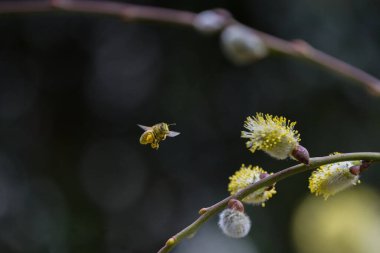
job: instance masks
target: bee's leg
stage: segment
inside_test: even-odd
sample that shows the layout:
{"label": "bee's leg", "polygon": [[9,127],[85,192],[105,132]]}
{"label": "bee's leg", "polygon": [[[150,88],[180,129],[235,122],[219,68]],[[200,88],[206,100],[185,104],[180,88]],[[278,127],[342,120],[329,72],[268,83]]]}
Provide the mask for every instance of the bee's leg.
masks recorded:
{"label": "bee's leg", "polygon": [[163,135],[162,140],[165,140],[167,135]]}
{"label": "bee's leg", "polygon": [[155,141],[151,143],[151,147],[154,149],[158,149],[159,147],[158,141]]}

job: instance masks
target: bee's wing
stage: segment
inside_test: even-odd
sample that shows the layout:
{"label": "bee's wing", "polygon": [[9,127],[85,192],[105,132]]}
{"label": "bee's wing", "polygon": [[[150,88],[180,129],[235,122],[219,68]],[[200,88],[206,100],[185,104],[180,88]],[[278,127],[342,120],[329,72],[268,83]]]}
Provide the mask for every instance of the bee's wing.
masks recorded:
{"label": "bee's wing", "polygon": [[168,135],[166,136],[173,137],[177,136],[181,133],[173,131],[169,131]]}
{"label": "bee's wing", "polygon": [[137,124],[139,127],[146,131],[151,129],[153,127],[150,127],[142,125]]}

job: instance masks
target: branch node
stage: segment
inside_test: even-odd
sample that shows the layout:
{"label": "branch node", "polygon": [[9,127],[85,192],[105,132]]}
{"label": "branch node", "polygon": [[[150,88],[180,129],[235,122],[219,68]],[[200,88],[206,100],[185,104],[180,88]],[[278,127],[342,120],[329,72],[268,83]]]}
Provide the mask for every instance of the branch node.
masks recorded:
{"label": "branch node", "polygon": [[201,215],[205,214],[208,210],[208,208],[201,208],[198,213]]}
{"label": "branch node", "polygon": [[72,1],[70,0],[49,0],[50,7],[54,9],[61,9],[64,5],[69,3],[70,2]]}
{"label": "branch node", "polygon": [[291,45],[295,51],[301,55],[306,56],[310,56],[311,54],[311,52],[312,46],[305,41],[303,40],[298,39],[291,42]]}
{"label": "branch node", "polygon": [[169,238],[165,244],[167,246],[173,246],[175,244],[176,240],[175,236],[174,236],[170,238]]}

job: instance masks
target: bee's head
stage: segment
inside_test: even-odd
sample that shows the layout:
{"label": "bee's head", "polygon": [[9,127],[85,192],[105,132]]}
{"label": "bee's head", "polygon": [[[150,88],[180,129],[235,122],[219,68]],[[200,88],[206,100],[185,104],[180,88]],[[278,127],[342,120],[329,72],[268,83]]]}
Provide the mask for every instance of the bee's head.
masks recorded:
{"label": "bee's head", "polygon": [[169,131],[169,126],[173,125],[177,125],[174,123],[169,124],[165,123],[162,123],[160,127],[160,130],[166,132],[167,134],[170,130]]}
{"label": "bee's head", "polygon": [[165,123],[162,123],[160,126],[160,130],[164,132],[169,132],[169,125]]}

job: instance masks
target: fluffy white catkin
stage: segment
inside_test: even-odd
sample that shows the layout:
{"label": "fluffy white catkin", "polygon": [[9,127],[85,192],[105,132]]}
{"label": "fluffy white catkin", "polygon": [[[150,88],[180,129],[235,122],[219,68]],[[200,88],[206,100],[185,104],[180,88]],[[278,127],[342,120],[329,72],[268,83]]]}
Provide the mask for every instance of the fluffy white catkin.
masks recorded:
{"label": "fluffy white catkin", "polygon": [[219,220],[218,224],[221,229],[223,233],[230,237],[236,238],[240,238],[244,237],[249,233],[251,226],[251,222],[249,217],[243,212],[234,209],[228,208],[226,209],[220,213]]}

